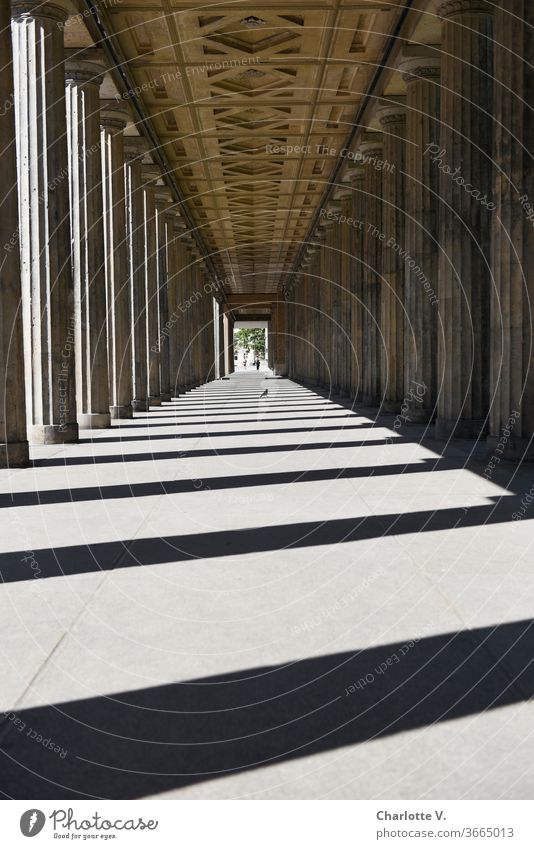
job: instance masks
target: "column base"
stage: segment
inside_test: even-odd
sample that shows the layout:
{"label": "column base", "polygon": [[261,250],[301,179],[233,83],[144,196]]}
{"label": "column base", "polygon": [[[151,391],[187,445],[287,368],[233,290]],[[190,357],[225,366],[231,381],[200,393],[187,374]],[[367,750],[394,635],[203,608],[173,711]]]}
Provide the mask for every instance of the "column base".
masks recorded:
{"label": "column base", "polygon": [[110,427],[110,413],[88,413],[86,414],[79,414],[78,419],[78,424],[80,428],[87,429],[104,429]]}
{"label": "column base", "polygon": [[156,406],[161,406],[161,397],[159,396],[149,396],[148,403],[149,403],[149,407]]}
{"label": "column base", "polygon": [[123,419],[129,419],[133,418],[133,411],[131,405],[117,405],[115,406],[110,406],[110,416],[112,420]]}
{"label": "column base", "polygon": [[162,391],[161,396],[161,401],[163,402],[167,402],[171,401],[171,394],[169,393],[163,393]]}
{"label": "column base", "polygon": [[19,442],[0,443],[0,468],[23,467],[29,465],[29,445],[27,441]]}
{"label": "column base", "polygon": [[378,407],[379,403],[376,396],[370,395],[364,393],[362,396],[362,405],[369,407]]}
{"label": "column base", "polygon": [[445,440],[450,438],[469,439],[474,439],[484,437],[487,429],[487,421],[482,419],[478,420],[467,420],[465,419],[451,420],[437,418],[435,425],[435,439]]}
{"label": "column base", "polygon": [[149,412],[149,404],[148,399],[133,399],[132,402],[132,406],[133,412]]}
{"label": "column base", "polygon": [[434,416],[434,411],[421,408],[413,408],[409,407],[406,413],[406,419],[407,423],[424,424],[431,422]]}
{"label": "column base", "polygon": [[398,414],[401,410],[403,402],[386,399],[383,402],[381,406],[381,413]]}
{"label": "column base", "polygon": [[69,443],[77,442],[79,437],[79,431],[77,422],[58,425],[30,425],[28,428],[28,436],[30,444],[38,444],[43,445]]}
{"label": "column base", "polygon": [[505,460],[514,461],[534,461],[534,441],[524,438],[507,438],[503,436],[490,436],[487,437],[487,445],[489,453],[493,454]]}

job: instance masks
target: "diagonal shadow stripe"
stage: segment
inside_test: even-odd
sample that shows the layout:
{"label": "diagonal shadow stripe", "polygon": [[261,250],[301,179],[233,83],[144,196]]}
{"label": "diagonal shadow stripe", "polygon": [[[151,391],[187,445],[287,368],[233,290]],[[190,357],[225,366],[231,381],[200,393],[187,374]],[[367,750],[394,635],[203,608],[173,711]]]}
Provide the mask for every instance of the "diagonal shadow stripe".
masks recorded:
{"label": "diagonal shadow stripe", "polygon": [[170,495],[203,491],[234,489],[349,479],[398,475],[409,473],[426,473],[458,469],[462,465],[450,460],[426,460],[418,463],[363,467],[307,470],[202,478],[202,489],[196,486],[197,479],[172,480],[72,488],[52,489],[0,494],[0,509],[4,508],[37,505],[43,506],[50,504]]}
{"label": "diagonal shadow stripe", "polygon": [[[347,412],[341,414],[314,416],[313,415],[300,417],[292,416],[277,416],[269,417],[269,421],[274,423],[281,422],[319,421],[321,422],[330,421],[334,419],[353,420],[358,416]],[[162,427],[173,425],[178,425],[182,428],[198,426],[201,422],[195,421],[185,422],[178,418],[179,417],[170,416],[151,416],[147,422],[141,417],[135,417],[134,421],[141,421],[134,427],[142,428],[146,428],[150,427],[150,422],[154,419],[160,418],[171,419],[171,421],[162,423]],[[236,424],[246,424],[253,423],[257,416],[257,410],[256,412],[247,414],[252,418],[241,419],[225,419],[213,421],[209,420],[209,426],[217,425]],[[120,424],[111,426],[110,431],[115,431],[134,426],[130,423],[125,425]],[[95,436],[94,440],[86,438],[80,441],[98,441],[98,436]],[[159,421],[155,426],[161,426]],[[373,423],[368,421],[369,425]]]}
{"label": "diagonal shadow stripe", "polygon": [[533,657],[534,653],[533,621],[529,619],[503,624],[403,640],[386,645],[294,660],[285,664],[257,667],[198,679],[16,711],[21,724],[60,744],[66,755],[54,757],[6,719],[2,745],[0,791],[8,797],[28,799],[83,798],[138,798],[230,775],[420,729],[524,702],[534,697]]}
{"label": "diagonal shadow stripe", "polygon": [[[90,456],[38,459],[32,461],[31,465],[37,468],[77,465],[88,465],[92,464],[171,459],[185,459],[193,457],[225,456],[236,455],[272,453],[312,450],[322,450],[327,451],[337,448],[355,448],[389,444],[387,439],[369,439],[359,441],[312,443],[299,443],[287,445],[273,446],[245,446],[215,449],[201,449],[154,453],[148,452],[137,454],[101,455]],[[398,437],[388,440],[394,444],[412,444],[414,440]],[[159,438],[171,439],[173,436],[163,436]],[[143,437],[143,441],[152,441]]]}
{"label": "diagonal shadow stripe", "polygon": [[512,522],[512,513],[520,506],[520,496],[502,496],[494,503],[487,505],[412,512],[316,521],[179,535],[41,549],[33,552],[19,551],[0,554],[0,578],[4,583],[101,571],[199,559],[236,556],[319,546],[330,546],[386,536],[394,536]]}
{"label": "diagonal shadow stripe", "polygon": [[[93,439],[80,439],[77,444],[98,444],[102,443],[136,441],[143,439],[151,441],[155,439],[171,439],[175,438],[184,439],[200,438],[241,437],[256,435],[267,435],[285,433],[311,433],[336,430],[340,431],[362,429],[370,429],[374,425],[361,423],[354,425],[343,425],[282,428],[278,429],[269,427],[251,430],[247,428],[239,431],[205,431],[189,433],[151,434],[146,433],[142,436],[129,436],[101,437]],[[156,427],[172,427],[172,423],[162,424],[157,423]],[[248,422],[253,425],[258,420]]]}

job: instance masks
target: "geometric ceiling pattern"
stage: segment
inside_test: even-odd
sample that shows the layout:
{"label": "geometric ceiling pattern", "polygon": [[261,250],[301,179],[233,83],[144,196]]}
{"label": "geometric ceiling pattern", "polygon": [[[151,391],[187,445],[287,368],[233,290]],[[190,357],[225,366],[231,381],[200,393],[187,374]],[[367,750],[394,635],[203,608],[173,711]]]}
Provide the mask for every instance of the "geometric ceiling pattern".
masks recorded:
{"label": "geometric ceiling pattern", "polygon": [[103,16],[127,63],[127,67],[190,210],[222,277],[234,281],[227,289],[236,292],[275,292],[293,262],[341,149],[352,128],[352,122],[403,3],[369,1],[299,3],[272,2],[252,7],[244,3],[206,4],[175,2],[171,0],[121,0],[121,4],[102,4]]}

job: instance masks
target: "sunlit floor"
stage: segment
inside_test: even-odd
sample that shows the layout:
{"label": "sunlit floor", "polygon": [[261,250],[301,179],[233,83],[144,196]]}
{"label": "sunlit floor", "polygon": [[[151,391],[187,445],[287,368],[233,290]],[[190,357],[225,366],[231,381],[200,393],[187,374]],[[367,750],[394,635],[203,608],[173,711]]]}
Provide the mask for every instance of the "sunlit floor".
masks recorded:
{"label": "sunlit floor", "polygon": [[448,446],[426,439],[422,428],[393,429],[393,418],[374,420],[370,413],[253,369],[207,385],[108,431],[83,432],[80,444],[35,449],[33,468],[0,473],[1,577],[2,710],[0,784],[4,796],[19,798],[463,798],[531,798],[534,794],[534,638],[533,504],[524,499],[533,482],[533,469],[502,465],[488,473],[482,450],[471,457],[471,442]]}

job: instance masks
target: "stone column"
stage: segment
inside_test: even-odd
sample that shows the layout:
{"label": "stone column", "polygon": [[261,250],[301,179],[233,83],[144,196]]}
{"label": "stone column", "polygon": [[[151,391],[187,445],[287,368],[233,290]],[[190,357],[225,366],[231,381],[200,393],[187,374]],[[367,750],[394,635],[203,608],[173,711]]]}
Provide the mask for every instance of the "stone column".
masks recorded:
{"label": "stone column", "polygon": [[187,250],[184,240],[184,226],[179,218],[177,224],[175,221],[175,228],[179,229],[176,235],[176,257],[177,279],[175,290],[176,301],[173,306],[177,316],[176,329],[176,371],[175,380],[178,394],[184,394],[188,388],[186,375],[187,369],[187,352],[188,338],[185,307],[189,259]]}
{"label": "stone column", "polygon": [[133,414],[132,407],[131,328],[131,310],[129,284],[125,205],[124,144],[123,132],[128,119],[128,107],[123,103],[104,99],[101,103],[101,134],[104,199],[104,236],[107,303],[108,364],[110,393],[110,413],[112,419],[131,418]]}
{"label": "stone column", "polygon": [[504,456],[513,459],[533,459],[534,409],[533,313],[534,295],[534,171],[532,167],[532,142],[534,130],[534,5],[528,0],[498,0],[495,19],[495,187],[494,198],[497,208],[493,218],[492,270],[494,277],[491,307],[491,407],[489,445],[495,466]]}
{"label": "stone column", "polygon": [[12,52],[9,3],[0,5],[0,54],[2,58],[0,73],[0,135],[2,141],[2,170],[5,189],[0,204],[0,448],[0,467],[24,466],[28,461],[29,456],[26,427],[25,381],[21,297],[17,180],[14,115],[15,96],[13,82]]}
{"label": "stone column", "polygon": [[194,370],[193,348],[194,344],[193,339],[193,330],[191,306],[192,302],[191,297],[194,291],[195,260],[192,253],[193,247],[193,239],[188,233],[183,237],[183,241],[186,246],[186,253],[187,259],[185,269],[183,289],[184,301],[184,314],[183,318],[184,334],[183,366],[184,382],[184,389],[187,391],[193,388],[194,382],[193,374]]}
{"label": "stone column", "polygon": [[167,187],[156,187],[155,195],[156,209],[156,229],[157,251],[158,283],[159,346],[160,350],[160,393],[162,401],[171,401],[170,378],[169,345],[169,339],[167,334],[163,332],[169,319],[167,279],[167,253],[168,249],[167,240],[168,236],[167,229],[167,210],[172,198],[171,192]]}
{"label": "stone column", "polygon": [[192,247],[192,252],[195,262],[192,268],[193,274],[193,303],[189,311],[191,316],[192,361],[193,363],[193,383],[194,387],[200,386],[201,380],[201,341],[202,313],[199,307],[198,297],[197,293],[202,291],[201,275],[199,262],[200,255],[195,242]]}
{"label": "stone column", "polygon": [[168,216],[167,235],[168,239],[167,262],[168,309],[169,313],[168,323],[169,345],[169,380],[171,399],[178,396],[177,379],[178,364],[177,360],[178,350],[177,338],[178,334],[177,324],[179,316],[179,311],[177,307],[178,297],[178,280],[179,276],[177,250],[177,243],[179,235],[179,231],[177,227],[178,217],[174,210]]}
{"label": "stone column", "polygon": [[406,111],[400,98],[389,98],[390,102],[379,107],[378,115],[383,131],[382,195],[383,199],[382,226],[384,237],[382,258],[381,323],[383,342],[381,349],[381,391],[383,412],[400,412],[404,396],[404,326],[405,320],[404,297],[404,281],[405,269],[411,259],[406,254],[404,235],[405,224],[404,161],[406,126]]}
{"label": "stone column", "polygon": [[303,281],[305,273],[305,260],[303,260],[301,266],[292,283],[291,291],[292,313],[292,324],[291,328],[292,336],[293,366],[292,378],[298,380],[302,378],[302,347],[300,335],[300,324],[302,309],[302,297]]}
{"label": "stone column", "polygon": [[128,261],[129,293],[131,309],[131,319],[130,332],[132,356],[132,380],[133,392],[132,407],[134,412],[146,412],[149,408],[148,392],[147,349],[147,311],[144,226],[144,208],[142,166],[142,159],[149,147],[145,139],[138,137],[124,137],[125,175],[126,227]]}
{"label": "stone column", "polygon": [[214,300],[214,317],[217,323],[216,330],[217,352],[217,364],[218,374],[215,375],[221,378],[225,376],[225,357],[224,334],[224,322],[223,303],[217,300]]}
{"label": "stone column", "polygon": [[[311,267],[311,256],[307,248],[302,271],[297,277],[298,283],[294,289],[295,335],[295,341],[296,375],[299,380],[309,380],[310,378],[307,372],[309,356],[312,348],[315,344],[315,317],[310,305],[308,295],[309,291]],[[303,337],[303,323],[306,319],[308,326],[308,334],[305,340]]]}
{"label": "stone column", "polygon": [[[302,344],[302,357],[306,378],[308,381],[315,370],[311,365],[313,355],[317,364],[317,379],[319,384],[331,391],[332,385],[330,348],[331,296],[331,289],[327,259],[330,223],[327,228],[323,222],[319,228],[315,237],[319,245],[316,262],[313,263],[302,281],[302,302],[300,330],[300,336]],[[317,340],[317,350],[313,353],[308,343],[307,324],[309,316],[309,297],[310,281],[317,294],[316,308],[317,314],[316,336]]]}
{"label": "stone column", "polygon": [[325,266],[328,280],[324,282],[330,289],[329,303],[330,307],[328,333],[328,345],[331,389],[333,394],[339,395],[341,390],[340,374],[341,358],[341,282],[341,237],[343,225],[339,223],[341,212],[341,204],[337,201],[333,201],[329,204],[328,213],[332,218],[321,220],[327,231],[327,239],[325,247]]}
{"label": "stone column", "polygon": [[366,213],[363,240],[363,320],[364,324],[363,343],[363,363],[362,400],[365,405],[379,406],[381,402],[380,386],[380,371],[381,349],[383,344],[380,326],[380,314],[382,279],[383,228],[382,217],[382,169],[378,163],[383,162],[382,134],[366,132],[360,145],[360,160],[364,169],[363,187]]}
{"label": "stone column", "polygon": [[202,346],[204,381],[207,382],[213,380],[215,376],[215,366],[219,356],[219,352],[215,350],[215,330],[214,326],[215,322],[214,301],[211,282],[205,272],[202,276],[202,286],[203,296],[202,300],[204,328]]}
{"label": "stone column", "polygon": [[294,373],[294,364],[295,360],[294,351],[294,297],[295,275],[292,274],[287,283],[284,291],[284,295],[287,305],[288,346],[288,375],[289,379],[293,379]]}
{"label": "stone column", "polygon": [[148,357],[147,362],[149,401],[150,406],[161,406],[160,372],[159,327],[158,288],[158,275],[156,229],[155,190],[155,183],[159,177],[160,171],[158,167],[153,165],[142,165],[144,228],[144,248],[145,252],[144,261],[146,301],[147,305],[147,343]]}
{"label": "stone column", "polygon": [[486,432],[489,407],[489,313],[491,278],[489,266],[491,217],[494,206],[492,200],[492,167],[493,3],[476,0],[452,0],[439,6],[439,13],[443,19],[442,38],[441,137],[426,153],[440,173],[440,206],[439,319],[443,328],[438,337],[438,382],[440,386],[436,432],[437,438],[476,437]]}
{"label": "stone column", "polygon": [[183,260],[184,250],[181,240],[181,235],[187,227],[178,212],[174,211],[170,218],[168,234],[170,240],[168,292],[169,304],[169,345],[170,385],[172,397],[177,397],[180,393],[180,383],[181,361],[184,347],[183,338]]}
{"label": "stone column", "polygon": [[[342,250],[341,257],[341,287],[342,307],[341,314],[342,336],[342,380],[341,391],[344,396],[350,397],[351,389],[350,369],[351,365],[351,296],[350,287],[351,263],[350,250],[351,246],[350,237],[350,225],[346,222],[343,228],[341,246]],[[342,213],[346,219],[350,218],[351,194],[344,193],[342,201]]]}
{"label": "stone column", "polygon": [[101,151],[100,140],[100,112],[99,89],[105,73],[104,51],[93,48],[85,51],[69,50],[66,54],[66,94],[70,195],[70,215],[72,234],[72,267],[74,290],[76,389],[79,426],[83,428],[106,428],[110,425],[106,316],[106,299]]}
{"label": "stone column", "polygon": [[234,322],[231,311],[226,307],[225,308],[223,317],[224,325],[224,339],[225,361],[225,373],[228,375],[234,372],[235,368],[234,355],[233,334],[234,330]]}
{"label": "stone column", "polygon": [[349,397],[351,389],[350,373],[351,361],[351,295],[350,288],[351,266],[351,206],[352,194],[349,187],[338,189],[336,196],[340,203],[341,220],[338,226],[339,235],[338,239],[339,259],[338,267],[340,272],[339,281],[339,294],[340,300],[339,315],[338,354],[340,395]]}
{"label": "stone column", "polygon": [[29,441],[43,444],[73,442],[79,437],[76,416],[73,287],[70,252],[69,191],[66,128],[63,25],[67,17],[67,8],[61,0],[51,3],[34,0],[12,2],[12,22],[20,223],[20,238],[26,401]]}
{"label": "stone column", "polygon": [[439,242],[438,218],[439,214],[439,171],[425,152],[439,137],[441,57],[420,50],[420,55],[404,59],[400,66],[406,85],[407,124],[405,162],[405,186],[406,208],[405,240],[407,255],[405,274],[405,394],[408,420],[414,422],[427,422],[434,418],[437,395],[437,327]]}
{"label": "stone column", "polygon": [[287,357],[287,306],[285,301],[281,299],[279,300],[273,300],[271,308],[272,317],[271,322],[273,337],[273,370],[275,375],[286,377],[288,372]]}
{"label": "stone column", "polygon": [[329,323],[328,318],[324,320],[326,305],[325,298],[328,294],[328,289],[323,278],[325,242],[328,233],[323,227],[319,227],[316,236],[316,244],[309,246],[299,292],[302,305],[300,309],[300,335],[302,363],[306,362],[307,380],[316,385],[326,384],[328,380],[325,358],[325,336]]}
{"label": "stone column", "polygon": [[365,196],[363,191],[364,171],[363,166],[355,166],[348,172],[352,186],[352,195],[350,201],[350,215],[353,220],[349,229],[350,275],[349,285],[350,293],[350,332],[351,344],[349,353],[350,359],[350,393],[353,399],[361,400],[362,395],[363,357],[363,331],[364,323],[363,300],[363,282],[365,269],[363,259],[363,249],[366,207]]}

